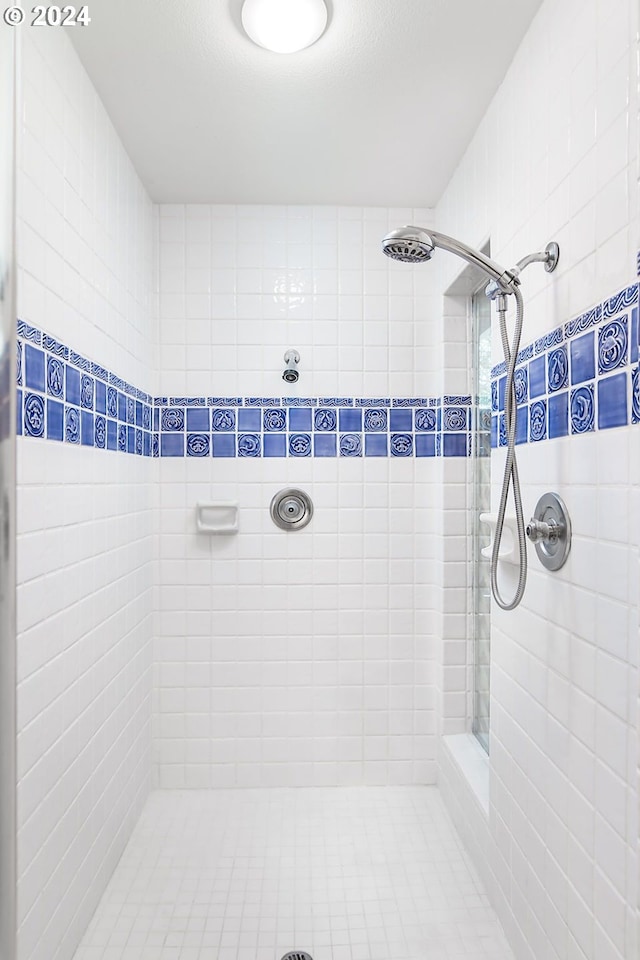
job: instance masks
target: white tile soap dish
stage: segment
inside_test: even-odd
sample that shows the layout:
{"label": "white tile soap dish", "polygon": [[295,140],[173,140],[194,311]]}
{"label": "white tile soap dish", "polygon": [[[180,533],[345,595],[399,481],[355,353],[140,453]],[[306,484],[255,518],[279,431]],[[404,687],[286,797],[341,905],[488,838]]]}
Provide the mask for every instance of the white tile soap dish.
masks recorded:
{"label": "white tile soap dish", "polygon": [[234,501],[219,501],[215,502],[198,502],[196,506],[196,523],[198,532],[214,535],[228,535],[237,533],[239,528],[238,517],[238,503]]}
{"label": "white tile soap dish", "polygon": [[[501,561],[516,564],[519,562],[519,557],[517,523],[515,516],[504,516],[503,535],[498,558]],[[491,543],[480,551],[482,556],[491,560],[497,520],[497,515],[485,513],[481,513],[479,517],[480,521],[489,525],[491,529]]]}

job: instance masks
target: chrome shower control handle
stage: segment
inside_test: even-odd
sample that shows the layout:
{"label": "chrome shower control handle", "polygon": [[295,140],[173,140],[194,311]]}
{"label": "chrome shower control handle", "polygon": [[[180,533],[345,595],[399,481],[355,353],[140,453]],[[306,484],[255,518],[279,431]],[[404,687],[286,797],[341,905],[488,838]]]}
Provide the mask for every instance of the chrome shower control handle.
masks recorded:
{"label": "chrome shower control handle", "polygon": [[534,511],[534,515],[526,527],[526,535],[535,545],[537,555],[545,568],[554,571],[560,569],[565,563],[570,551],[571,541],[571,526],[569,516],[565,505],[559,496],[554,493],[546,493],[539,500]]}
{"label": "chrome shower control handle", "polygon": [[551,517],[548,522],[537,520],[533,518],[526,527],[526,535],[534,544],[543,541],[551,543],[557,542],[562,533],[562,525],[559,524]]}

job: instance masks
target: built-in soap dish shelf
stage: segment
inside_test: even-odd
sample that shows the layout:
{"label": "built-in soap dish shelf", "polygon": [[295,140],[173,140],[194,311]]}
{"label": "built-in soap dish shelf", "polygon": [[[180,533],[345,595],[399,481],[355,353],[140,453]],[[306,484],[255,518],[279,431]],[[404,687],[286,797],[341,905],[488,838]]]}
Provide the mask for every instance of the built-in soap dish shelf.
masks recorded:
{"label": "built-in soap dish shelf", "polygon": [[237,533],[239,529],[238,510],[238,503],[234,501],[217,501],[213,502],[198,502],[196,506],[196,524],[198,532],[211,535],[231,535]]}
{"label": "built-in soap dish shelf", "polygon": [[[515,516],[504,516],[503,533],[498,558],[498,560],[518,565],[519,561],[519,556],[517,526],[517,522]],[[480,551],[482,556],[490,560],[492,556],[497,520],[497,515],[493,514],[483,513],[479,515],[479,520],[489,526],[491,530],[491,543]]]}

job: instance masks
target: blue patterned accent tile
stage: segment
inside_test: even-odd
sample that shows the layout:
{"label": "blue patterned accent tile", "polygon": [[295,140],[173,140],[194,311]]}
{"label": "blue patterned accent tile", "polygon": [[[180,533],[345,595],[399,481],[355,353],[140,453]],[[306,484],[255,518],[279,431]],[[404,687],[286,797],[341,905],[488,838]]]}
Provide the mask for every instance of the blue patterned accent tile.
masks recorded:
{"label": "blue patterned accent tile", "polygon": [[530,405],[529,412],[529,437],[531,442],[537,442],[546,439],[547,435],[547,408],[545,400],[538,400]]}
{"label": "blue patterned accent tile", "polygon": [[196,407],[197,408],[189,407],[186,411],[186,428],[188,432],[209,433],[210,429],[210,410],[206,407],[202,408]]}
{"label": "blue patterned accent tile", "polygon": [[565,337],[568,339],[574,336],[578,333],[583,332],[596,325],[602,320],[602,307],[599,305],[584,314],[567,322],[564,327],[565,331]]}
{"label": "blue patterned accent tile", "polygon": [[442,455],[445,457],[464,457],[468,456],[468,436],[466,433],[462,434],[458,433],[442,433]]}
{"label": "blue patterned accent tile", "polygon": [[316,457],[335,457],[337,453],[336,433],[314,433],[313,442],[313,455]]}
{"label": "blue patterned accent tile", "polygon": [[639,278],[640,276],[640,252],[638,252],[636,256],[636,274]]}
{"label": "blue patterned accent tile", "polygon": [[61,399],[64,397],[65,365],[63,361],[56,357],[50,356],[47,359],[47,390],[48,394],[56,398]]}
{"label": "blue patterned accent tile", "polygon": [[633,284],[607,300],[603,304],[603,318],[606,319],[628,309],[634,304],[638,304],[638,284]]}
{"label": "blue patterned accent tile", "polygon": [[24,393],[24,435],[32,437],[43,437],[45,428],[45,407],[43,398],[40,395],[32,393]]}
{"label": "blue patterned accent tile", "polygon": [[470,395],[444,395],[442,399],[443,406],[470,406],[472,402],[472,399]]}
{"label": "blue patterned accent tile", "polygon": [[568,393],[565,390],[550,397],[548,403],[548,422],[549,438],[553,439],[566,436],[568,433]]}
{"label": "blue patterned accent tile", "polygon": [[566,344],[550,351],[548,357],[548,384],[549,392],[556,392],[568,385],[568,358]]}
{"label": "blue patterned accent tile", "polygon": [[595,377],[595,332],[592,331],[584,335],[571,340],[569,346],[570,350],[571,368],[571,385],[576,384],[591,380]]}
{"label": "blue patterned accent tile", "polygon": [[237,407],[243,405],[243,398],[239,397],[207,397],[207,405],[215,407]]}
{"label": "blue patterned accent tile", "polygon": [[390,398],[358,398],[356,401],[356,406],[364,408],[375,407],[390,407]]}
{"label": "blue patterned accent tile", "polygon": [[110,372],[109,375],[109,383],[114,386],[119,390],[124,390],[125,386],[124,381],[114,373]]}
{"label": "blue patterned accent tile", "polygon": [[229,432],[235,430],[236,422],[236,409],[220,408],[211,410],[211,415],[212,431],[217,432]]}
{"label": "blue patterned accent tile", "polygon": [[144,431],[143,436],[143,457],[151,457],[151,433],[147,431]]}
{"label": "blue patterned accent tile", "polygon": [[127,399],[125,394],[119,391],[117,395],[118,401],[118,420],[126,423],[127,419]]}
{"label": "blue patterned accent tile", "polygon": [[280,407],[280,398],[252,397],[248,397],[244,399],[244,407]]}
{"label": "blue patterned accent tile", "polygon": [[299,407],[304,408],[317,406],[317,398],[282,397],[282,406],[291,407]]}
{"label": "blue patterned accent tile", "polygon": [[266,432],[282,432],[286,430],[286,410],[279,408],[265,408],[262,413],[263,421],[263,430]]}
{"label": "blue patterned accent tile", "polygon": [[416,457],[436,457],[436,436],[432,433],[430,434],[418,434],[415,438],[415,453]]}
{"label": "blue patterned accent tile", "polygon": [[339,430],[347,432],[355,432],[357,433],[362,431],[362,409],[349,409],[341,408],[339,411]]}
{"label": "blue patterned accent tile", "polygon": [[118,423],[118,451],[127,453],[127,429],[126,424],[122,423]]}
{"label": "blue patterned accent tile", "polygon": [[29,344],[25,344],[24,355],[24,378],[25,386],[30,389],[44,392],[45,388],[45,355],[43,351]]}
{"label": "blue patterned accent tile", "polygon": [[437,422],[437,411],[432,408],[428,408],[424,409],[418,409],[415,413],[415,430],[423,432],[432,432],[436,430]]}
{"label": "blue patterned accent tile", "polygon": [[70,353],[70,359],[71,363],[80,369],[86,372],[91,372],[91,364],[89,360],[82,356],[72,350]]}
{"label": "blue patterned accent tile", "polygon": [[383,409],[366,409],[364,416],[364,426],[365,432],[386,432],[387,428],[387,410]]}
{"label": "blue patterned accent tile", "polygon": [[107,389],[105,383],[99,380],[95,380],[95,408],[97,413],[106,414],[107,410],[107,404],[106,393]]}
{"label": "blue patterned accent tile", "polygon": [[627,402],[628,384],[627,371],[618,374],[598,381],[597,389],[598,393],[598,429],[606,429],[627,425],[628,421]]}
{"label": "blue patterned accent tile", "polygon": [[595,420],[594,387],[593,383],[576,388],[571,391],[570,408],[571,434],[581,434],[594,430],[594,424]]}
{"label": "blue patterned accent tile", "polygon": [[497,380],[493,379],[491,383],[491,407],[492,411],[497,412],[498,410],[498,385]]}
{"label": "blue patterned accent tile", "polygon": [[413,435],[409,433],[392,433],[390,439],[390,451],[392,457],[409,457],[413,455]]}
{"label": "blue patterned accent tile", "polygon": [[369,434],[365,434],[365,457],[387,457],[387,439],[386,434],[380,434],[373,433]]}
{"label": "blue patterned accent tile", "polygon": [[187,436],[187,457],[208,457],[210,448],[210,439],[208,434],[197,433],[199,434],[188,433]]}
{"label": "blue patterned accent tile", "polygon": [[127,423],[132,426],[135,422],[135,401],[133,397],[127,397]]}
{"label": "blue patterned accent tile", "polygon": [[92,377],[84,373],[81,378],[81,405],[84,409],[88,409],[92,410],[94,405],[94,381]]}
{"label": "blue patterned accent tile", "polygon": [[69,443],[76,444],[80,443],[80,409],[72,406],[65,406],[65,441]]}
{"label": "blue patterned accent tile", "polygon": [[319,398],[319,406],[326,407],[351,407],[355,404],[353,398],[328,397],[330,398]]}
{"label": "blue patterned accent tile", "polygon": [[157,407],[153,407],[153,429],[155,432],[159,432],[160,416],[160,409]]}
{"label": "blue patterned accent tile", "polygon": [[64,359],[68,359],[69,355],[69,349],[64,345],[52,337],[43,332],[42,343],[46,350],[55,355]]}
{"label": "blue patterned accent tile", "polygon": [[184,457],[184,433],[160,433],[160,457]]}
{"label": "blue patterned accent tile", "polygon": [[[161,415],[161,431],[183,431],[185,424],[185,413],[184,409],[178,408],[173,408],[169,407],[162,410]],[[161,452],[162,450],[162,441],[161,443]]]}
{"label": "blue patterned accent tile", "polygon": [[318,408],[314,413],[314,430],[327,432],[330,431],[335,431],[337,428],[337,415],[335,409],[329,408]]}
{"label": "blue patterned accent tile", "polygon": [[94,444],[96,448],[105,449],[106,445],[106,421],[104,417],[97,415],[95,419]]}
{"label": "blue patterned accent tile", "polygon": [[287,447],[286,437],[284,433],[266,433],[263,438],[263,457],[276,457],[278,458],[286,457]]}
{"label": "blue patterned accent tile", "polygon": [[238,430],[245,432],[258,432],[262,430],[261,415],[261,411],[256,408],[254,409],[242,409],[238,410]]}
{"label": "blue patterned accent tile", "polygon": [[98,380],[102,380],[105,384],[108,382],[109,374],[107,370],[103,367],[93,362],[91,364],[91,372]]}
{"label": "blue patterned accent tile", "polygon": [[546,393],[546,359],[543,355],[533,360],[529,363],[529,397],[533,399]]}
{"label": "blue patterned accent tile", "polygon": [[339,442],[339,452],[341,457],[361,457],[363,453],[362,436],[356,433],[345,433],[340,435]]}
{"label": "blue patterned accent tile", "polygon": [[631,313],[631,325],[630,348],[630,362],[634,363],[638,362],[640,350],[640,329],[638,321],[638,307],[634,307]]}
{"label": "blue patterned accent tile", "polygon": [[548,349],[562,343],[564,339],[563,327],[559,327],[545,335],[545,348]]}
{"label": "blue patterned accent tile", "polygon": [[234,458],[236,455],[236,440],[234,434],[224,433],[220,433],[212,435],[212,454],[214,458]]}
{"label": "blue patterned accent tile", "polygon": [[151,407],[147,403],[143,403],[142,408],[142,425],[144,430],[149,431],[151,428]]}
{"label": "blue patterned accent tile", "polygon": [[516,362],[518,365],[523,363],[528,360],[532,359],[534,356],[534,349],[533,344],[529,344],[520,350],[517,356]]}
{"label": "blue patterned accent tile", "polygon": [[391,409],[389,413],[389,430],[396,432],[411,432],[413,428],[413,411],[410,409]]}
{"label": "blue patterned accent tile", "polygon": [[442,429],[446,431],[464,431],[468,429],[468,419],[467,410],[459,407],[444,407],[443,412]]}
{"label": "blue patterned accent tile", "polygon": [[[167,397],[153,397],[153,406],[168,406],[169,402]],[[110,376],[110,383],[111,381],[111,374]]]}
{"label": "blue patterned accent tile", "polygon": [[17,334],[24,339],[32,342],[40,346],[42,342],[42,336],[41,331],[19,319],[17,322]]}
{"label": "blue patterned accent tile", "polygon": [[507,367],[506,361],[502,361],[491,369],[491,378],[494,379],[506,373]]}
{"label": "blue patterned accent tile", "polygon": [[118,415],[118,392],[114,386],[107,386],[107,412],[108,416],[115,419]]}
{"label": "blue patterned accent tile", "polygon": [[634,424],[640,423],[640,367],[636,367],[632,374],[631,415],[631,419]]}
{"label": "blue patterned accent tile", "polygon": [[608,373],[627,363],[628,349],[628,316],[624,316],[610,322],[600,328],[598,338],[598,371],[600,375]]}
{"label": "blue patterned accent tile", "polygon": [[529,406],[525,404],[518,407],[516,407],[516,436],[515,438],[516,444],[528,443],[529,410]]}
{"label": "blue patterned accent tile", "polygon": [[117,450],[117,433],[118,425],[116,420],[107,419],[107,450]]}
{"label": "blue patterned accent tile", "polygon": [[94,425],[94,414],[84,409],[81,412],[81,445],[94,447],[95,432]]}
{"label": "blue patterned accent tile", "polygon": [[299,409],[289,409],[289,429],[293,432],[306,432],[311,430],[312,426],[312,410],[303,408]]}
{"label": "blue patterned accent tile", "polygon": [[55,400],[47,399],[46,410],[47,434],[47,438],[58,441],[63,441],[64,437],[64,404]]}
{"label": "blue patterned accent tile", "polygon": [[[250,433],[242,433],[238,435],[237,448],[239,457],[256,458],[261,456],[261,439],[258,434]],[[240,411],[240,413],[245,412],[255,412],[253,411]],[[259,411],[255,410],[257,414],[259,419]]]}
{"label": "blue patterned accent tile", "polygon": [[155,432],[152,434],[151,449],[151,454],[152,458],[157,458],[160,456],[160,452],[159,433]]}
{"label": "blue patterned accent tile", "polygon": [[545,352],[546,350],[546,341],[544,336],[535,340],[534,348],[535,346],[535,353],[536,357]]}
{"label": "blue patterned accent tile", "polygon": [[309,434],[298,433],[289,435],[288,445],[289,455],[295,457],[307,457],[311,456],[311,437]]}
{"label": "blue patterned accent tile", "polygon": [[516,403],[520,405],[527,402],[528,398],[528,371],[527,367],[518,367],[514,373],[514,382],[516,399]]}
{"label": "blue patterned accent tile", "polygon": [[22,385],[23,359],[23,346],[22,342],[18,340],[16,343],[16,382],[18,385]]}
{"label": "blue patterned accent tile", "polygon": [[499,414],[499,446],[502,447],[507,446],[508,441],[505,414]]}
{"label": "blue patterned accent tile", "polygon": [[143,406],[141,401],[137,400],[135,402],[135,423],[137,427],[143,427]]}
{"label": "blue patterned accent tile", "polygon": [[391,403],[392,407],[423,407],[428,406],[432,398],[392,398]]}
{"label": "blue patterned accent tile", "polygon": [[16,392],[16,432],[17,436],[23,436],[23,391],[19,389]]}

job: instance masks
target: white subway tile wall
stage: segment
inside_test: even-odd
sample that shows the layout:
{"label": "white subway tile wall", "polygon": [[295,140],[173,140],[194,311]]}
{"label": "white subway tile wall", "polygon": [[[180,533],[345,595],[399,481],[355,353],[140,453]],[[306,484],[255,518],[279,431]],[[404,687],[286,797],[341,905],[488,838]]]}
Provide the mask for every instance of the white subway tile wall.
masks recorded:
{"label": "white subway tile wall", "polygon": [[[18,864],[19,960],[50,960],[71,957],[142,808],[150,780],[152,539],[150,459],[99,455],[101,451],[50,442],[42,446],[26,439],[18,444]],[[154,336],[151,318],[152,208],[103,107],[62,30],[20,30],[22,93],[19,129],[18,204],[18,311],[22,318],[151,391],[150,355]]]}
{"label": "white subway tile wall", "polygon": [[[155,626],[154,773],[156,785],[178,787],[433,783],[435,779],[435,658],[440,619],[437,580],[437,518],[432,495],[415,496],[418,477],[436,493],[440,467],[404,459],[357,459],[160,461],[157,520],[159,571]],[[442,385],[441,348],[430,332],[435,328],[429,271],[412,271],[383,257],[380,243],[386,232],[407,222],[432,223],[430,210],[162,205],[158,208],[160,352],[159,382],[166,394],[250,396],[336,397],[436,396]],[[272,495],[286,486],[300,486],[311,494],[316,509],[311,525],[298,533],[282,532],[269,519]],[[241,531],[236,538],[204,537],[194,529],[197,499],[238,499]],[[282,381],[284,352],[289,346],[301,352],[300,379],[292,389]]]}
{"label": "white subway tile wall", "polygon": [[[638,439],[635,425],[519,447],[520,469],[526,515],[546,489],[559,491],[572,515],[574,542],[567,565],[555,576],[543,571],[531,550],[528,589],[521,607],[511,614],[495,610],[492,637],[491,766],[490,830],[474,846],[501,917],[522,960],[592,960],[595,956],[619,960],[637,956],[638,718]],[[544,3],[436,212],[436,227],[477,244],[490,235],[493,257],[507,264],[554,239],[561,245],[560,265],[553,275],[531,266],[521,281],[526,305],[524,342],[529,343],[628,285],[634,276],[637,244],[637,4],[624,1],[571,3]],[[474,816],[474,800],[448,762],[441,767],[441,783],[460,826]],[[505,452],[493,450],[494,504]],[[455,275],[455,263],[446,263],[443,290]],[[513,586],[513,571],[504,570],[506,592]],[[497,337],[493,362],[502,360]]]}

